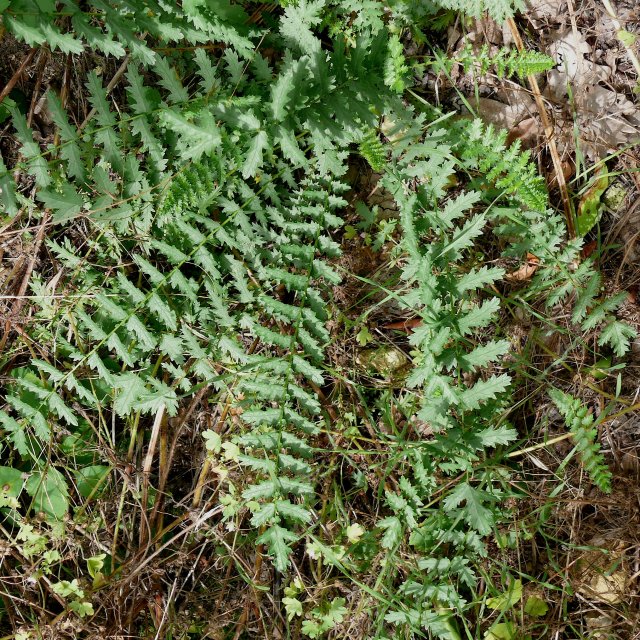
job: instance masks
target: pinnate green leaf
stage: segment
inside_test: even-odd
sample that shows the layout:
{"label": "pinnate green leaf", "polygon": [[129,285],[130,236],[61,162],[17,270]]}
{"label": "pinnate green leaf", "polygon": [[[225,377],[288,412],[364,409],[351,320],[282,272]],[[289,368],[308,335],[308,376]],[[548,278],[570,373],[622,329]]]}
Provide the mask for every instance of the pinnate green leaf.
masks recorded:
{"label": "pinnate green leaf", "polygon": [[493,512],[483,504],[486,497],[485,493],[473,487],[467,482],[461,482],[457,486],[447,497],[444,501],[444,505],[447,510],[455,510],[461,508],[462,516],[468,524],[482,535],[486,535],[490,533],[493,525]]}
{"label": "pinnate green leaf", "polygon": [[160,120],[165,128],[176,132],[180,137],[179,151],[183,160],[198,160],[204,155],[211,155],[216,151],[221,143],[221,136],[213,114],[204,112],[192,122],[181,114],[171,109],[164,109],[160,116]]}
{"label": "pinnate green leaf", "polygon": [[297,541],[298,537],[291,531],[277,524],[273,524],[257,539],[257,543],[266,545],[269,554],[273,559],[274,565],[278,571],[284,572],[288,569],[290,556],[292,551],[290,544]]}
{"label": "pinnate green leaf", "polygon": [[268,146],[268,134],[264,131],[258,131],[252,141],[243,166],[242,174],[245,179],[255,176],[263,164],[263,155]]}

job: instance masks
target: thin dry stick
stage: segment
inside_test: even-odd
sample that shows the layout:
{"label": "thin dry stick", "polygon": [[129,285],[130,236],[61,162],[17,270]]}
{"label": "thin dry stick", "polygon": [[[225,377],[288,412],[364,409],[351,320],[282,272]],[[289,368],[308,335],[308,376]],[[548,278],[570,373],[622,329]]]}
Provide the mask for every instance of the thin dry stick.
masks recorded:
{"label": "thin dry stick", "polygon": [[[67,54],[65,62],[64,70],[61,85],[60,96],[60,101],[63,109],[66,108],[67,101],[69,93],[69,85],[71,69],[72,54]],[[60,140],[60,134],[57,128],[54,137],[54,146],[58,147]]]}
{"label": "thin dry stick", "polygon": [[[165,542],[152,553],[144,558],[123,580],[130,583],[133,577],[137,575],[148,565],[166,549],[172,546],[176,541],[185,536],[191,531],[200,527],[213,516],[222,511],[222,505],[217,505],[205,512],[183,529],[177,533],[169,540]],[[178,519],[184,521],[189,515],[187,515]],[[169,528],[164,528],[167,530],[176,526],[174,522]]]}
{"label": "thin dry stick", "polygon": [[640,61],[631,47],[627,42],[625,38],[620,37],[620,32],[624,31],[618,19],[614,8],[609,0],[601,0],[603,5],[613,24],[619,39],[625,48],[628,56],[637,74],[639,82],[640,80]]}
{"label": "thin dry stick", "polygon": [[49,54],[48,50],[43,50],[43,51],[39,58],[38,64],[36,81],[27,117],[27,126],[31,128],[34,113],[37,105],[46,65],[49,58]]}
{"label": "thin dry stick", "polygon": [[6,320],[4,333],[0,343],[0,351],[3,350],[10,332],[12,324],[12,318],[17,319],[20,312],[26,301],[25,293],[27,289],[31,274],[34,268],[37,257],[44,238],[44,234],[50,215],[48,210],[45,210],[37,235],[33,251],[22,280],[20,288],[9,316]]}
{"label": "thin dry stick", "polygon": [[[547,114],[545,105],[536,79],[534,75],[529,75],[527,78],[530,89],[534,96],[535,100],[541,119],[546,139],[552,159],[555,173],[562,200],[568,231],[570,238],[575,238],[574,212],[572,203],[564,176],[560,159],[554,137],[554,129]],[[512,18],[508,19],[509,26],[518,50],[522,52],[525,48],[517,26]]]}
{"label": "thin dry stick", "polygon": [[158,490],[162,493],[165,488],[168,474],[171,467],[178,441],[185,425],[197,407],[208,390],[208,386],[205,386],[196,394],[182,417],[181,417],[173,435],[167,458],[167,465],[160,470],[159,483]]}
{"label": "thin dry stick", "polygon": [[27,55],[15,73],[0,92],[0,103],[6,98],[13,89],[25,70],[32,60],[38,50],[37,48],[32,48]]}
{"label": "thin dry stick", "polygon": [[157,488],[158,499],[154,502],[154,506],[149,520],[154,528],[163,528],[162,518],[156,523],[158,512],[163,500],[166,483],[173,461],[176,447],[181,431],[189,418],[208,390],[208,387],[204,386],[193,399],[184,415],[182,417],[176,429],[170,445],[167,450],[163,450],[162,443],[162,437],[163,431],[161,431],[161,456],[164,452],[164,459],[161,457],[159,473],[158,490]]}
{"label": "thin dry stick", "polygon": [[509,453],[506,457],[511,458],[518,457],[522,455],[542,449],[546,448],[554,444],[561,442],[570,438],[574,435],[569,432],[565,433],[535,445],[530,446],[526,448]]}
{"label": "thin dry stick", "polygon": [[159,485],[154,502],[154,505],[151,518],[149,519],[150,527],[157,528],[162,528],[163,524],[163,514],[160,510],[164,504],[164,482],[161,481],[168,475],[170,462],[168,456],[168,420],[162,420],[159,439],[159,479],[163,486]]}
{"label": "thin dry stick", "polygon": [[[195,509],[199,507],[207,477],[211,468],[211,458],[207,455],[200,472],[197,482],[192,502],[192,508]],[[219,419],[217,420],[215,431],[220,434],[226,420],[233,398],[229,395]]]}
{"label": "thin dry stick", "polygon": [[[106,95],[108,95],[115,87],[126,70],[131,56],[128,53],[124,58],[120,66],[106,87]],[[77,129],[80,131],[84,128],[96,113],[96,109],[94,106],[89,112],[84,120]]]}
{"label": "thin dry stick", "polygon": [[157,412],[152,429],[151,436],[146,457],[143,466],[143,481],[141,507],[140,540],[140,547],[144,546],[145,541],[150,533],[150,526],[146,516],[146,507],[148,495],[149,481],[156,445],[162,424],[165,419],[165,406],[161,405]]}
{"label": "thin dry stick", "polygon": [[[199,475],[194,493],[192,504],[193,510],[199,506],[207,477],[211,468],[211,458],[207,455]],[[216,433],[221,434],[225,422],[233,400],[230,388],[224,408],[218,420],[217,420],[215,429]],[[258,339],[255,339],[248,350],[249,355],[254,353],[259,343]]]}

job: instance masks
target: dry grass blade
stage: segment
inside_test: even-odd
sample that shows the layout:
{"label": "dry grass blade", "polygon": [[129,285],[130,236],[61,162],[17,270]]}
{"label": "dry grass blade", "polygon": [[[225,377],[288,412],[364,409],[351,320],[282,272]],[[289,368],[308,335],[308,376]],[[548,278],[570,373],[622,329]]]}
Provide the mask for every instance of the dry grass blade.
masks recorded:
{"label": "dry grass blade", "polygon": [[[557,147],[554,136],[554,129],[549,119],[545,105],[535,75],[528,75],[527,80],[535,100],[541,119],[546,139],[553,162],[555,176],[561,196],[569,235],[571,238],[575,238],[575,215],[572,202],[569,193],[564,175],[562,163]],[[517,47],[519,51],[524,51],[525,48],[517,26],[512,18],[507,21]]]}
{"label": "dry grass blade", "polygon": [[[118,69],[109,82],[106,88],[106,95],[109,95],[118,83],[125,72],[128,66],[131,57],[127,54],[124,58]],[[83,121],[78,128],[82,131],[95,114],[97,109],[94,106],[88,113]]]}
{"label": "dry grass blade", "polygon": [[32,48],[22,62],[12,77],[0,92],[0,104],[9,95],[33,59],[39,48]]}
{"label": "dry grass blade", "polygon": [[142,476],[143,483],[142,490],[141,506],[140,527],[140,547],[142,548],[151,535],[151,523],[147,517],[147,505],[150,477],[156,446],[163,423],[166,421],[166,409],[164,405],[161,405],[156,414],[153,425],[147,453],[144,462]]}
{"label": "dry grass blade", "polygon": [[12,326],[12,322],[17,322],[19,314],[27,299],[25,296],[29,282],[32,273],[45,236],[45,232],[50,216],[49,212],[45,211],[40,225],[38,231],[30,259],[22,279],[20,287],[15,297],[15,301],[10,314],[5,323],[4,333],[0,342],[0,352],[4,349]]}

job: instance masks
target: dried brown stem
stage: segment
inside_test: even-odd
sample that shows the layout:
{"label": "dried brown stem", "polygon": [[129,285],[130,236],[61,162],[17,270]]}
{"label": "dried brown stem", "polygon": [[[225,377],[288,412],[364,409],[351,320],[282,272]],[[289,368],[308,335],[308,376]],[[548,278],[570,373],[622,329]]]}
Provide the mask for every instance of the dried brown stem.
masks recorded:
{"label": "dried brown stem", "polygon": [[[552,159],[555,175],[562,201],[568,231],[570,238],[575,238],[575,233],[574,214],[573,207],[564,175],[561,161],[554,138],[554,128],[549,119],[544,102],[535,75],[531,74],[527,78],[530,89],[533,95],[541,118],[546,140]],[[517,49],[522,52],[525,48],[517,26],[512,18],[507,21],[515,42]]]}
{"label": "dried brown stem", "polygon": [[[124,58],[120,66],[106,87],[106,91],[105,95],[109,95],[126,71],[130,58],[128,53]],[[89,112],[78,128],[81,132],[95,114],[96,110],[94,106]]]}
{"label": "dried brown stem", "polygon": [[11,311],[5,322],[5,327],[3,336],[0,342],[0,352],[4,349],[12,327],[12,321],[17,319],[26,301],[25,294],[27,289],[31,274],[34,268],[44,237],[45,230],[50,216],[49,212],[45,211],[44,215],[37,234],[32,254],[24,274],[19,291],[15,297],[15,301]]}
{"label": "dried brown stem", "polygon": [[146,516],[146,507],[148,495],[150,474],[155,450],[162,424],[166,419],[166,410],[164,405],[161,406],[156,414],[152,429],[151,436],[147,452],[143,466],[143,481],[141,503],[140,534],[139,542],[141,548],[150,537],[151,533],[150,528],[150,523]]}
{"label": "dried brown stem", "polygon": [[6,98],[13,89],[32,60],[38,50],[37,48],[32,48],[24,59],[15,73],[0,92],[0,104]]}

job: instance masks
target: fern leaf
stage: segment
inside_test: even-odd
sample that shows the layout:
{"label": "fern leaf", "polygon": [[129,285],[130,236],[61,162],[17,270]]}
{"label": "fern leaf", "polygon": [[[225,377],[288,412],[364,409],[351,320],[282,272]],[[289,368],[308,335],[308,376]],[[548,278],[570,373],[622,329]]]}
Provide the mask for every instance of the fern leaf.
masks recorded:
{"label": "fern leaf", "polygon": [[582,463],[594,484],[603,492],[610,493],[612,476],[600,451],[600,444],[596,443],[597,429],[593,426],[594,420],[592,416],[579,400],[557,389],[550,389],[549,395],[563,417],[572,434],[576,447]]}
{"label": "fern leaf", "polygon": [[61,139],[63,143],[60,148],[60,157],[67,162],[68,170],[69,175],[79,180],[83,180],[86,173],[79,146],[77,143],[77,135],[75,129],[71,127],[57,95],[50,89],[47,94],[47,102],[53,119],[60,132]]}
{"label": "fern leaf", "polygon": [[407,85],[407,79],[409,70],[404,55],[404,48],[398,35],[392,34],[389,39],[388,44],[388,54],[385,61],[384,76],[385,84],[397,93],[402,93]]}
{"label": "fern leaf", "polygon": [[61,186],[60,191],[41,190],[37,195],[38,199],[43,202],[45,206],[53,211],[53,215],[52,219],[54,223],[60,223],[69,221],[78,215],[83,208],[84,202],[82,197],[70,184],[65,184]]}
{"label": "fern leaf", "polygon": [[180,135],[179,150],[182,160],[198,160],[204,155],[211,155],[217,150],[222,140],[214,116],[205,111],[200,113],[192,123],[182,115],[170,109],[164,109],[160,116],[160,122],[167,129],[174,131]]}
{"label": "fern leaf", "polygon": [[201,79],[200,84],[202,90],[206,95],[211,93],[220,86],[220,81],[217,76],[215,69],[207,53],[202,49],[197,49],[194,55],[194,58],[198,67],[198,73]]}
{"label": "fern leaf", "polygon": [[289,560],[292,550],[289,544],[297,541],[298,537],[288,529],[276,524],[274,524],[258,537],[257,543],[266,545],[270,556],[274,559],[274,566],[281,572],[285,572],[289,564]]}
{"label": "fern leaf", "polygon": [[3,160],[0,156],[0,202],[2,205],[5,212],[10,216],[14,216],[18,211],[17,202],[16,202],[14,182],[6,168]]}
{"label": "fern leaf", "polygon": [[598,340],[598,344],[602,346],[606,344],[610,345],[618,357],[621,357],[630,350],[630,340],[637,338],[637,333],[633,327],[623,322],[616,320],[611,320],[603,329]]}
{"label": "fern leaf", "polygon": [[15,35],[17,39],[22,41],[31,46],[38,46],[44,44],[46,40],[46,38],[39,24],[28,24],[26,21],[18,19],[10,15],[3,14],[3,22],[7,27],[11,33]]}
{"label": "fern leaf", "polygon": [[287,61],[284,68],[280,70],[276,81],[273,85],[271,91],[271,101],[270,105],[274,120],[281,123],[287,116],[289,102],[295,89],[295,77],[297,69],[297,63]]}
{"label": "fern leaf", "polygon": [[59,49],[62,53],[73,54],[80,54],[84,52],[84,48],[82,42],[74,37],[72,34],[62,34],[57,28],[51,24],[46,24],[42,23],[40,28],[50,49]]}
{"label": "fern leaf", "polygon": [[524,3],[520,0],[490,0],[437,0],[437,4],[446,8],[462,12],[469,16],[480,17],[482,13],[486,11],[496,22],[501,23],[513,16],[516,10],[524,10]]}
{"label": "fern leaf", "polygon": [[369,129],[363,136],[358,146],[360,155],[365,158],[373,170],[377,172],[382,172],[387,163],[387,153],[385,147],[374,129]]}
{"label": "fern leaf", "polygon": [[478,367],[485,367],[492,362],[496,361],[508,352],[511,346],[510,342],[505,339],[500,341],[491,341],[484,345],[481,345],[468,353],[462,355],[459,359],[459,363],[462,368],[467,370],[471,370]]}
{"label": "fern leaf", "polygon": [[511,382],[510,378],[506,373],[499,376],[493,376],[485,381],[479,381],[472,387],[465,390],[461,395],[461,401],[464,406],[471,410],[479,409],[482,403],[495,398],[506,390]]}
{"label": "fern leaf", "polygon": [[499,310],[500,302],[496,297],[485,301],[480,305],[473,308],[468,312],[462,314],[457,320],[457,325],[459,330],[462,335],[466,335],[478,329],[488,325],[493,319]]}
{"label": "fern leaf", "polygon": [[495,69],[496,75],[501,78],[509,77],[516,75],[523,79],[530,75],[534,75],[552,69],[556,62],[547,55],[534,51],[520,51],[516,49],[510,50],[502,47],[495,55],[490,55],[488,45],[483,45],[480,49],[474,48],[471,43],[467,43],[457,56],[456,61],[463,65],[465,73],[476,72],[482,75],[486,74],[491,68]]}
{"label": "fern leaf", "polygon": [[[473,487],[467,482],[461,482],[456,487],[444,500],[445,509],[449,511],[459,511],[469,526],[476,530],[482,535],[487,535],[491,531],[493,524],[493,514],[491,510],[485,506],[488,498],[490,498],[487,493]],[[464,507],[459,506],[464,502]]]}
{"label": "fern leaf", "polygon": [[96,49],[107,55],[111,55],[117,58],[125,57],[126,51],[122,44],[113,39],[107,34],[89,24],[86,16],[83,13],[79,12],[73,15],[72,22],[75,31],[85,39],[89,47]]}
{"label": "fern leaf", "polygon": [[158,77],[158,81],[161,86],[167,90],[170,104],[175,104],[186,103],[189,98],[189,94],[181,82],[176,70],[169,65],[165,57],[158,55],[155,60],[154,71]]}
{"label": "fern leaf", "polygon": [[51,178],[47,163],[41,152],[39,145],[34,141],[32,132],[28,126],[25,116],[19,111],[17,107],[10,105],[8,109],[12,117],[12,121],[16,130],[16,135],[22,146],[20,151],[27,161],[27,170],[35,177],[36,183],[40,188],[47,188],[51,183]]}
{"label": "fern leaf", "polygon": [[483,213],[471,218],[465,222],[462,228],[456,230],[452,236],[447,242],[445,247],[441,253],[436,258],[443,259],[449,261],[454,261],[460,258],[462,251],[472,245],[474,239],[480,236],[486,223],[486,219]]}
{"label": "fern leaf", "polygon": [[283,36],[304,53],[312,53],[320,50],[320,41],[312,32],[311,28],[319,24],[321,20],[320,14],[325,4],[324,0],[301,0],[293,4],[288,4],[285,8],[284,15],[280,22],[280,31]]}
{"label": "fern leaf", "polygon": [[269,143],[268,134],[264,131],[259,131],[254,137],[252,141],[245,160],[242,171],[242,174],[245,179],[255,176],[257,174],[263,163],[263,156],[264,152],[268,147]]}

